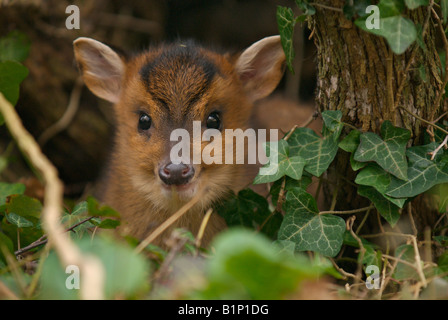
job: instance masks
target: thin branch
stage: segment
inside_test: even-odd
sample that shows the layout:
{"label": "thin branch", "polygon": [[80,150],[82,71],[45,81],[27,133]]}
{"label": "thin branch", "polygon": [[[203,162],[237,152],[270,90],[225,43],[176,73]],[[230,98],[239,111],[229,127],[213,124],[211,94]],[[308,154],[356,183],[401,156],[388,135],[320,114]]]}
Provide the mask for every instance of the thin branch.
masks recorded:
{"label": "thin branch", "polygon": [[405,111],[409,114],[416,118],[417,119],[435,128],[436,128],[444,133],[448,135],[448,131],[442,128],[434,123],[430,122],[431,121],[426,120],[419,116],[406,109],[405,107],[399,106],[397,107]]}
{"label": "thin branch", "polygon": [[[29,245],[14,252],[15,256],[21,255],[22,254],[42,245],[45,245],[48,241],[48,239],[46,239],[47,235],[45,234],[40,238]],[[67,232],[71,231],[75,228],[89,221],[93,218],[93,216],[85,219],[68,228],[66,231]]]}
{"label": "thin branch", "polygon": [[194,197],[182,207],[175,213],[166,220],[158,227],[146,238],[135,248],[135,252],[139,253],[157,238],[162,233],[173,224],[187,212],[199,201],[202,196],[201,192],[197,192],[196,196]]}
{"label": "thin branch", "polygon": [[308,3],[312,6],[318,7],[329,10],[339,12],[343,13],[342,12],[344,11],[340,8],[338,8],[325,5],[319,3],[311,2],[313,3]]}
{"label": "thin branch", "polygon": [[446,145],[447,145],[448,141],[448,135],[446,135],[446,136],[442,143],[433,151],[429,153],[431,156],[431,160],[435,160],[434,159],[439,150]]}
{"label": "thin branch", "polygon": [[104,298],[103,288],[104,280],[104,270],[102,264],[98,259],[91,256],[84,256],[64,231],[60,222],[60,217],[62,205],[63,191],[63,186],[61,181],[59,180],[57,170],[45,156],[32,136],[25,129],[13,106],[0,94],[0,109],[10,133],[16,141],[21,151],[30,161],[44,179],[45,183],[45,190],[44,203],[42,211],[42,225],[48,236],[50,245],[54,247],[64,267],[71,265],[75,265],[79,267],[82,274],[80,294],[82,299],[100,299]]}
{"label": "thin branch", "polygon": [[195,243],[196,248],[200,248],[201,243],[206,227],[213,212],[213,208],[210,208],[206,213],[201,223],[200,228],[197,235]]}
{"label": "thin branch", "polygon": [[318,213],[322,215],[325,214],[353,214],[361,212],[368,211],[375,208],[372,204],[371,206],[357,209],[344,211],[322,211]]}

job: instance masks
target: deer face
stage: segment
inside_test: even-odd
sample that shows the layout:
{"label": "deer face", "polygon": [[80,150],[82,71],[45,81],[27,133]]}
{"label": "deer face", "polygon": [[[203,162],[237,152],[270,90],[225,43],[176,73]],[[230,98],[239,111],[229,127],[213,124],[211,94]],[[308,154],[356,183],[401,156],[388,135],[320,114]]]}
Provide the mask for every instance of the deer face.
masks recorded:
{"label": "deer face", "polygon": [[[122,57],[109,47],[93,39],[79,38],[74,42],[76,58],[86,84],[96,95],[115,104],[115,111],[117,127],[116,149],[112,160],[116,167],[129,177],[134,189],[153,204],[161,208],[175,208],[200,192],[201,202],[205,205],[225,195],[228,190],[234,189],[244,172],[244,167],[235,163],[229,164],[224,161],[224,152],[214,150],[213,156],[223,159],[218,163],[207,163],[201,160],[202,151],[212,142],[201,139],[206,130],[223,133],[221,142],[222,150],[233,148],[232,141],[226,141],[224,133],[226,129],[247,129],[253,103],[269,94],[275,89],[283,74],[285,57],[278,36],[266,38],[254,44],[238,56],[223,55],[203,49],[190,42],[167,45],[152,49],[128,59]],[[172,138],[173,131],[183,129],[188,135],[187,144],[193,152],[182,156],[183,161],[173,161],[172,156],[173,147],[179,142]],[[195,151],[201,161],[193,161]]]}

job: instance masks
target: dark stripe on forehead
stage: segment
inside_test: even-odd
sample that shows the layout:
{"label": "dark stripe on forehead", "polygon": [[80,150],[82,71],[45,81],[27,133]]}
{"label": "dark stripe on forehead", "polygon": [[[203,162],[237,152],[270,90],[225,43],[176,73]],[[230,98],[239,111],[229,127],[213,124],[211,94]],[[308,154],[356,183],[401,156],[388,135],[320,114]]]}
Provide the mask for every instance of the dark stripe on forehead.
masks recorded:
{"label": "dark stripe on forehead", "polygon": [[[209,60],[193,42],[188,42],[184,44],[175,44],[165,48],[161,53],[142,67],[139,72],[141,78],[150,94],[157,100],[165,102],[164,105],[169,106],[170,99],[177,99],[180,97],[171,97],[169,96],[175,89],[180,90],[187,96],[181,97],[185,102],[187,108],[200,99],[203,94],[209,87],[215,75],[219,72],[217,66]],[[178,86],[184,86],[182,91]]]}

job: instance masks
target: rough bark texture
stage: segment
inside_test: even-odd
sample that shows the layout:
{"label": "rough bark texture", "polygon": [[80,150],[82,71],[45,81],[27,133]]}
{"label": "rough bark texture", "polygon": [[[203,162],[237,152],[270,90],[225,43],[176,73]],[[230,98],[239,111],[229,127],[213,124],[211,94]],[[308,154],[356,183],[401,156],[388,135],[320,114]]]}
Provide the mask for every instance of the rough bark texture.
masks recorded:
{"label": "rough bark texture", "polygon": [[[441,89],[440,62],[434,40],[436,32],[433,25],[429,23],[425,39],[426,51],[422,50],[414,43],[404,54],[398,55],[392,53],[384,39],[363,31],[352,22],[346,19],[342,13],[316,6],[317,12],[309,21],[309,27],[314,33],[314,39],[317,49],[317,60],[318,68],[316,100],[321,110],[341,110],[343,114],[342,120],[359,128],[363,131],[371,131],[379,133],[382,122],[389,119],[396,126],[404,127],[411,131],[413,143],[422,143],[426,125],[396,106],[401,106],[425,119],[429,119],[437,94]],[[338,209],[356,208],[369,203],[357,195],[355,187],[347,183],[347,179],[353,181],[356,174],[351,170],[348,154],[341,151],[329,172],[329,180],[337,182],[339,190]],[[433,223],[436,216],[422,197],[418,197],[413,203],[414,215],[420,228]],[[411,20],[423,26],[427,13],[425,7],[410,12]],[[318,1],[317,3],[336,8],[342,8],[345,2],[341,0]],[[325,190],[327,200],[331,201],[334,188],[328,187]],[[409,73],[404,73],[412,56],[414,61],[408,69]],[[397,95],[401,82],[403,87],[399,98]],[[419,68],[424,71],[425,77],[420,77]]]}

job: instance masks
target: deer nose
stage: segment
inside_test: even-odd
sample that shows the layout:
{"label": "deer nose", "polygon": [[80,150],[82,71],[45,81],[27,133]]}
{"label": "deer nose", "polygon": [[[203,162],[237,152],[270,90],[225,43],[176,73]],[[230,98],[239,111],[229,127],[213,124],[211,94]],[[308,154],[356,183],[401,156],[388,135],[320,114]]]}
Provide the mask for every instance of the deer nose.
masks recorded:
{"label": "deer nose", "polygon": [[195,171],[193,166],[184,164],[182,163],[178,164],[174,164],[171,162],[166,165],[161,167],[159,170],[159,176],[163,182],[167,185],[184,185],[188,183],[194,175]]}

